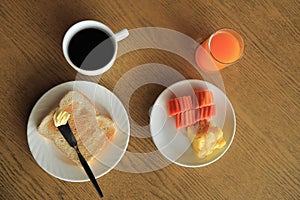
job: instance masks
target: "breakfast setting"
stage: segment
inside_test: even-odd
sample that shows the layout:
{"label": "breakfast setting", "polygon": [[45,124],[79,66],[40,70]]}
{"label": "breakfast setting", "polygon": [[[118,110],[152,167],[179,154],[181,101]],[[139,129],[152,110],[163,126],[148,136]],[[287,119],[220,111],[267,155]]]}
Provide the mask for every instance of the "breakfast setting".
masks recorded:
{"label": "breakfast setting", "polygon": [[1,174],[0,199],[244,199],[300,199],[298,158],[299,154],[299,91],[300,83],[297,51],[285,51],[285,47],[297,49],[298,31],[296,23],[299,16],[296,2],[252,1],[153,1],[54,1],[50,2],[34,1],[4,1],[0,6],[0,18],[2,25],[0,32],[0,57],[2,62],[1,85],[3,92],[1,96]]}

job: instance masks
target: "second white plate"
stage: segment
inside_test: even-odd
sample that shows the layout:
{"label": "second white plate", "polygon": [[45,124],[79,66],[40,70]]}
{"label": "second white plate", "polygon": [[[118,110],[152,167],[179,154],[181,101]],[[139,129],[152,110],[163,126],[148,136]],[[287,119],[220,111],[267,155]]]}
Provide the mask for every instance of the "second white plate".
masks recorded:
{"label": "second white plate", "polygon": [[[236,127],[236,122],[234,110],[227,96],[218,88],[210,83],[199,80],[185,80],[173,84],[162,92],[155,102],[151,112],[150,125],[151,134],[154,142],[159,151],[170,161],[181,166],[188,167],[200,167],[208,165],[214,162],[223,156],[230,146],[234,138]],[[192,149],[190,140],[185,135],[186,128],[181,128],[180,130],[176,130],[175,121],[175,117],[168,117],[168,111],[167,104],[168,100],[176,97],[189,96],[194,95],[194,89],[207,90],[212,91],[214,98],[214,104],[216,105],[217,115],[211,119],[215,124],[223,130],[224,138],[227,143],[222,149],[217,149],[210,155],[203,159],[199,159]]]}

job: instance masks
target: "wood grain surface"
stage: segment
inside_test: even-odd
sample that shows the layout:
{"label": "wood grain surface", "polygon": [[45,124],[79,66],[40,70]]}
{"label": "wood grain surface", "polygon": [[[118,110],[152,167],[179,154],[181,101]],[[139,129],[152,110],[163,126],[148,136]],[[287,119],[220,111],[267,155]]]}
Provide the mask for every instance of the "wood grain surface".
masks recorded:
{"label": "wood grain surface", "polygon": [[[208,0],[198,1],[186,0],[164,1],[106,1],[88,0],[84,1],[0,0],[0,102],[1,106],[0,162],[0,199],[97,199],[97,195],[90,183],[74,183],[62,181],[51,176],[38,166],[28,147],[26,130],[29,113],[40,96],[54,86],[64,82],[78,79],[93,80],[93,77],[80,76],[68,64],[62,55],[61,44],[63,35],[72,24],[85,19],[92,19],[100,21],[109,26],[115,32],[123,28],[132,29],[146,27],[161,27],[181,32],[200,43],[216,30],[226,26],[232,28],[243,34],[245,41],[245,53],[240,62],[221,71],[227,95],[235,108],[237,120],[237,129],[234,141],[227,153],[217,162],[209,166],[201,168],[185,168],[172,164],[162,169],[146,173],[128,173],[117,170],[113,170],[98,180],[107,199],[300,199],[300,139],[299,135],[300,119],[300,66],[300,3],[296,0],[266,0],[214,1]],[[202,78],[191,70],[187,61],[175,54],[155,49],[144,49],[126,54],[117,59],[113,67],[100,78],[99,83],[112,90],[120,78],[133,67],[148,63],[159,63],[171,66],[188,78]],[[158,84],[147,84],[136,90],[130,101],[129,112],[133,120],[140,125],[149,125],[149,109],[164,87]],[[141,153],[155,151],[156,148],[151,138],[131,137],[128,151]],[[132,134],[138,133],[139,129],[131,129]]]}

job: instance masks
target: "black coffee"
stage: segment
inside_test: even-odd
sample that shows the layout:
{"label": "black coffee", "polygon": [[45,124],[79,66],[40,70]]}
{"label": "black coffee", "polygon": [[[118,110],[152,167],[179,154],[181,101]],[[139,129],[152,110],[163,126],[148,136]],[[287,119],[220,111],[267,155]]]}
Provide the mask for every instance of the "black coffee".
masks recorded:
{"label": "black coffee", "polygon": [[89,28],[80,31],[74,35],[70,42],[68,47],[68,51],[69,57],[73,64],[82,69],[87,70],[96,70],[101,68],[108,64],[112,58],[114,54],[115,50],[114,44],[112,38],[105,32],[101,30],[93,28]]}

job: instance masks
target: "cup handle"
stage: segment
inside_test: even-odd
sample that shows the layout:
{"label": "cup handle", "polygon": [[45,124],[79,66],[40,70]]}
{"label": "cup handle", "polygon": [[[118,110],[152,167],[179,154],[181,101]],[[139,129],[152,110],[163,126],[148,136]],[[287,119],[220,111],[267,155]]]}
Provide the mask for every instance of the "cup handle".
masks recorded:
{"label": "cup handle", "polygon": [[124,29],[122,30],[117,33],[115,33],[115,37],[117,42],[118,42],[126,38],[129,34],[128,30],[126,29]]}

